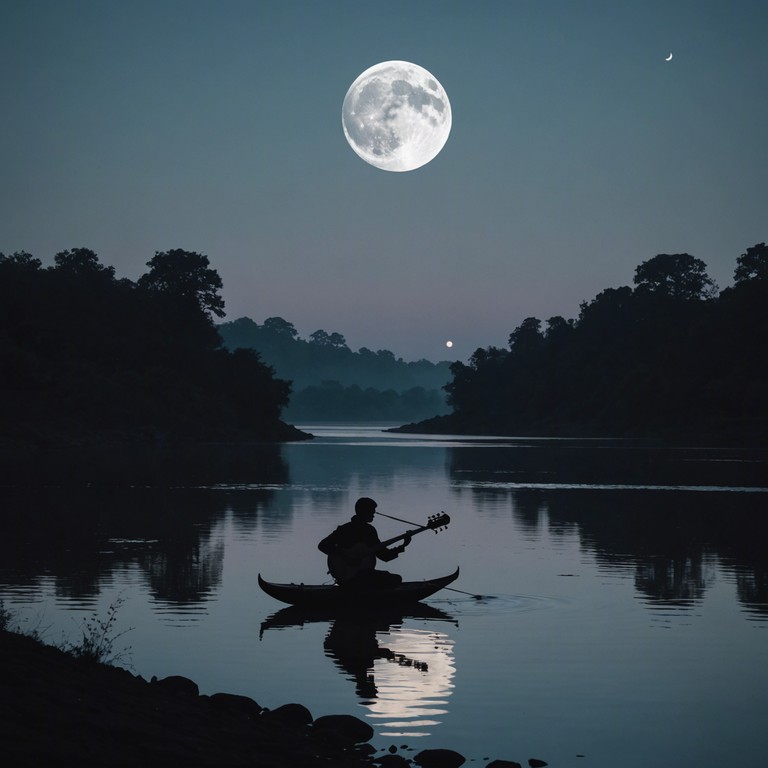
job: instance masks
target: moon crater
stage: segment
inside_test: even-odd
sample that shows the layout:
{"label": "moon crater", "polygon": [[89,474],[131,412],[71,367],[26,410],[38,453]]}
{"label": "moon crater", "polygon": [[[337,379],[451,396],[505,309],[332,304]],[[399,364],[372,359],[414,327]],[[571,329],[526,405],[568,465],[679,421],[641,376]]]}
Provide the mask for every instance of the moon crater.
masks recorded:
{"label": "moon crater", "polygon": [[345,136],[351,147],[362,159],[380,169],[399,172],[413,170],[429,162],[442,150],[450,132],[452,121],[451,109],[447,94],[435,77],[418,65],[401,61],[388,61],[376,65],[366,70],[352,83],[345,97],[342,109],[342,124]]}

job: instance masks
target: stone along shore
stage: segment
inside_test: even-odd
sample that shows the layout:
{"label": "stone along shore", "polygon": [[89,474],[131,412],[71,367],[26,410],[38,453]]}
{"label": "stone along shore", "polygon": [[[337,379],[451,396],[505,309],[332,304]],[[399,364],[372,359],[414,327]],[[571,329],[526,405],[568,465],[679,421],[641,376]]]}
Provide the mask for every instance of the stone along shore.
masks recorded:
{"label": "stone along shore", "polygon": [[[197,684],[183,677],[146,680],[122,668],[81,659],[25,635],[0,630],[0,763],[10,766],[148,766],[161,765],[269,768],[400,768],[416,765],[426,768],[452,768],[463,764],[466,758],[451,750],[432,749],[407,756],[399,746],[378,753],[369,743],[374,730],[362,720],[346,714],[315,717],[301,704],[286,704],[270,711],[248,697],[229,694],[199,695]],[[519,763],[493,759],[485,768],[515,768]],[[543,760],[528,760],[529,766],[545,766]]]}

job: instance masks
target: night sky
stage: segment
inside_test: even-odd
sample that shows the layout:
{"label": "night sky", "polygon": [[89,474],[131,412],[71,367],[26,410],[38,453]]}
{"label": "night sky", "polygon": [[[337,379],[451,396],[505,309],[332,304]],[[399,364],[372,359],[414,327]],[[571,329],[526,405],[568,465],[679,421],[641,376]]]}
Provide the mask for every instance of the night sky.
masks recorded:
{"label": "night sky", "polygon": [[[506,346],[508,335],[525,317],[578,316],[579,304],[605,288],[631,284],[636,265],[660,253],[688,253],[703,260],[721,288],[731,285],[736,258],[751,245],[768,240],[768,4],[763,0],[598,2],[566,0],[354,2],[110,0],[0,0],[0,252],[28,251],[48,265],[59,250],[90,247],[123,278],[138,279],[156,251],[181,248],[206,254],[223,279],[227,318],[283,316],[306,338],[316,329],[342,333],[351,348],[389,349],[403,359],[466,359],[477,347]],[[345,142],[340,109],[349,85],[364,69],[391,58],[412,61],[433,73],[448,91],[454,124],[445,148],[430,164],[405,174],[381,171],[363,162]]]}

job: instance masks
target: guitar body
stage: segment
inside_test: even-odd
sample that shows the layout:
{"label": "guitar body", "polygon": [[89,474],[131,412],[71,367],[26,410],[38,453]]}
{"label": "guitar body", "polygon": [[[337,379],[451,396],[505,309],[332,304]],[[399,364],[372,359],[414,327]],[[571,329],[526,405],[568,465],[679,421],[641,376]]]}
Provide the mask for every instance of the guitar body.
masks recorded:
{"label": "guitar body", "polygon": [[329,572],[337,582],[341,583],[350,581],[361,575],[374,570],[378,554],[393,544],[408,537],[427,530],[432,530],[436,533],[450,522],[448,515],[441,513],[430,517],[427,524],[400,535],[379,543],[375,547],[362,542],[354,543],[328,555],[328,568]]}
{"label": "guitar body", "polygon": [[328,571],[338,583],[350,580],[367,571],[374,570],[377,558],[376,550],[361,543],[348,547],[344,552],[328,556]]}

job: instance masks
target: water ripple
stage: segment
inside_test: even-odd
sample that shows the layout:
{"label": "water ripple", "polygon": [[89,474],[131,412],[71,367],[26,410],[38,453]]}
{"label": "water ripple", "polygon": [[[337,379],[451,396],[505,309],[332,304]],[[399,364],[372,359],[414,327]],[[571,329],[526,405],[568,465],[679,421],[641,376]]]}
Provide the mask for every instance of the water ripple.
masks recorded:
{"label": "water ripple", "polygon": [[507,489],[512,490],[615,490],[624,491],[628,490],[649,491],[723,492],[740,493],[768,493],[768,487],[748,486],[672,485],[622,484],[561,483],[541,483],[477,481],[460,484],[464,487],[503,490]]}
{"label": "water ripple", "polygon": [[463,617],[521,613],[555,608],[568,603],[566,599],[544,596],[497,594],[493,595],[489,594],[478,597],[442,598],[430,600],[430,604],[443,610],[459,620]]}

